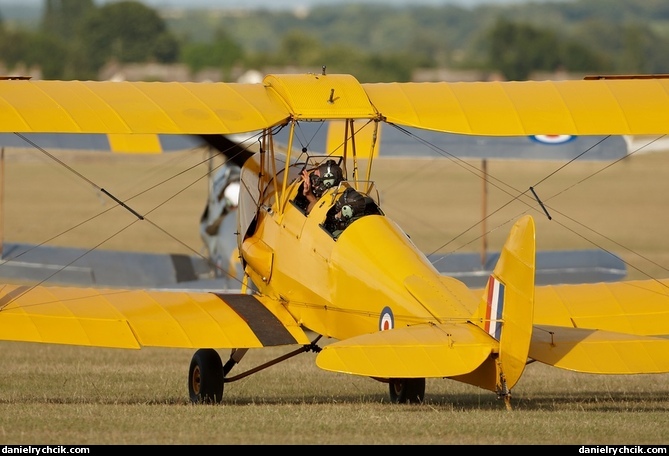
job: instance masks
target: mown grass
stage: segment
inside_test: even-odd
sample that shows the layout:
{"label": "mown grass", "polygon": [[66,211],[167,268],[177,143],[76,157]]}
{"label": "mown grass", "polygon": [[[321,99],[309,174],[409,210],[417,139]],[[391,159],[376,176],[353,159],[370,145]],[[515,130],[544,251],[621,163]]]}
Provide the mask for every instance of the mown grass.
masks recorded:
{"label": "mown grass", "polygon": [[[324,372],[315,367],[313,353],[303,354],[236,382],[226,384],[223,405],[210,406],[189,404],[186,379],[191,350],[151,349],[133,351],[5,342],[0,344],[4,369],[0,375],[0,443],[27,444],[455,444],[666,444],[669,419],[669,375],[623,376],[595,376],[561,371],[539,364],[531,364],[512,394],[513,411],[507,411],[494,394],[449,380],[428,379],[425,403],[416,406],[389,404],[386,385],[369,379]],[[273,348],[250,352],[237,369],[237,373],[284,353],[285,349]]]}
{"label": "mown grass", "polygon": [[[198,407],[189,403],[186,378],[192,350],[147,348],[137,351],[0,342],[0,444],[653,444],[666,445],[669,420],[669,375],[607,376],[572,373],[533,363],[513,390],[511,412],[492,393],[449,380],[428,379],[425,404],[410,406],[389,404],[387,386],[369,379],[321,371],[315,366],[313,353],[303,354],[226,386],[223,405]],[[669,157],[651,153],[603,170],[607,164],[595,162],[571,165],[551,175],[564,164],[551,162],[490,162],[489,174],[523,192],[532,184],[549,202],[554,219],[549,221],[536,210],[538,248],[593,248],[592,240],[617,253],[640,269],[629,268],[631,278],[669,276],[663,265],[669,264],[666,231],[669,221],[667,182],[664,176]],[[58,245],[93,246],[109,238],[101,247],[134,250],[191,252],[200,249],[198,222],[204,203],[206,169],[200,167],[160,184],[203,158],[193,154],[145,158],[97,156],[70,156],[66,161],[90,181],[124,199],[147,187],[156,189],[130,201],[139,213],[148,213],[149,223],[134,223],[126,211],[113,210],[49,242]],[[481,180],[443,159],[414,161],[378,160],[378,181],[383,209],[402,224],[422,250],[480,250]],[[3,240],[15,242],[42,242],[111,207],[94,187],[56,165],[12,156],[5,167]],[[487,221],[489,249],[497,250],[508,232],[508,223],[528,208],[510,203]],[[239,373],[291,350],[274,348],[252,351],[231,374]],[[491,187],[487,212],[492,213],[513,198]],[[164,228],[170,237],[151,224]]]}

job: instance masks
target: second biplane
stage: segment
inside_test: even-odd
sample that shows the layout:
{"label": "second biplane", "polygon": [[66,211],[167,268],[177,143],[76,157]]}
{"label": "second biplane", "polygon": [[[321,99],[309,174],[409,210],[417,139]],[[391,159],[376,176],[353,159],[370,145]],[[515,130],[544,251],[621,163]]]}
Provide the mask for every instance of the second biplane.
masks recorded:
{"label": "second biplane", "polygon": [[[136,349],[144,346],[196,348],[188,373],[189,396],[193,402],[221,402],[225,385],[275,362],[232,377],[228,375],[248,349],[282,345],[299,347],[280,359],[309,351],[317,351],[316,363],[321,369],[368,377],[388,384],[391,399],[396,402],[419,402],[424,399],[426,378],[446,378],[468,383],[500,395],[510,409],[510,392],[521,377],[528,362],[537,361],[563,369],[600,374],[669,373],[669,281],[652,280],[589,285],[535,286],[535,225],[532,216],[522,216],[513,226],[484,290],[472,290],[456,279],[440,274],[395,222],[384,214],[372,179],[373,155],[359,151],[362,143],[374,148],[374,134],[369,142],[355,140],[361,127],[374,128],[381,122],[450,133],[503,136],[545,134],[664,134],[669,128],[669,80],[660,78],[601,79],[577,81],[462,83],[359,83],[353,76],[323,74],[267,75],[262,84],[45,81],[0,80],[0,128],[1,132],[223,135],[258,132],[258,152],[243,154],[238,215],[237,243],[245,275],[243,293],[131,290],[5,285],[0,290],[0,339],[6,340]],[[300,122],[343,121],[341,145],[324,157],[293,152],[292,138]],[[326,190],[308,215],[296,201],[301,186],[300,171],[313,169],[334,157],[342,164],[345,180]],[[343,230],[333,231],[327,221],[339,199],[349,187],[365,195],[365,205]],[[290,129],[285,154],[275,148],[274,136],[279,128]],[[322,336],[335,340],[323,348],[317,345]],[[225,364],[217,351],[232,350]]]}

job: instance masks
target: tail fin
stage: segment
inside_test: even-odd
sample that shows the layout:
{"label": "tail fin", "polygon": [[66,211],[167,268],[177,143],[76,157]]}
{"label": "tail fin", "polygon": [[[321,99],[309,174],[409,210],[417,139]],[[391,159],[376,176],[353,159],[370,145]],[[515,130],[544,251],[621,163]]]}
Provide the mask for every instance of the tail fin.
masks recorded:
{"label": "tail fin", "polygon": [[498,394],[508,396],[508,391],[515,385],[522,375],[527,361],[532,333],[534,300],[535,250],[535,226],[532,217],[526,215],[515,223],[506,241],[497,264],[489,279],[473,321],[499,342],[499,354],[496,364],[496,387]]}

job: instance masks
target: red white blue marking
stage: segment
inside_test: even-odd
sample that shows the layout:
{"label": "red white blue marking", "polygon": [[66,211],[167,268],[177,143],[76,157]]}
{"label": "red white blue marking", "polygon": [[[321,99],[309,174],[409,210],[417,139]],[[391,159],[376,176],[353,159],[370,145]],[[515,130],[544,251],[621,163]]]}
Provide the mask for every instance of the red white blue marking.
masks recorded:
{"label": "red white blue marking", "polygon": [[543,144],[554,145],[564,144],[573,140],[577,137],[573,135],[534,135],[529,137],[532,140]]}
{"label": "red white blue marking", "polygon": [[499,342],[502,328],[502,316],[504,304],[504,300],[505,286],[491,275],[489,278],[487,286],[487,303],[485,321],[485,330]]}
{"label": "red white blue marking", "polygon": [[380,316],[379,323],[379,330],[382,331],[389,330],[394,328],[394,318],[391,308],[386,306],[382,311]]}

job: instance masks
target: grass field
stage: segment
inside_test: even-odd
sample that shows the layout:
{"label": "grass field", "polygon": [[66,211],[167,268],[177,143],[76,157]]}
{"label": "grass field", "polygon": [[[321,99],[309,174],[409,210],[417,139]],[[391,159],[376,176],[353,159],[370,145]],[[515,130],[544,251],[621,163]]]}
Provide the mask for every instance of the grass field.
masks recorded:
{"label": "grass field", "polygon": [[[122,350],[0,342],[0,444],[574,444],[669,444],[669,374],[634,376],[587,375],[563,371],[536,363],[530,365],[512,393],[513,411],[507,411],[494,394],[449,380],[428,379],[425,403],[413,406],[389,404],[387,386],[369,379],[324,372],[315,367],[314,353],[303,354],[226,386],[222,406],[196,406],[189,404],[186,378],[192,350],[163,349]],[[190,253],[201,250],[197,224],[204,205],[206,166],[193,167],[205,157],[197,153],[150,157],[112,157],[108,155],[58,155],[70,170],[33,152],[7,151],[3,182],[3,240],[14,242],[36,242],[116,249]],[[669,253],[665,227],[669,226],[669,191],[665,176],[669,155],[654,152],[610,166],[602,162],[578,163],[496,161],[488,164],[491,181],[485,230],[489,250],[498,250],[513,220],[528,210],[536,217],[538,249],[606,248],[627,260],[631,278],[666,277]],[[378,160],[376,179],[384,211],[399,222],[423,251],[481,250],[482,182],[470,170],[480,162],[456,163],[443,160]],[[251,351],[232,375],[292,350],[288,347]],[[148,219],[137,223],[129,212],[116,208],[98,191],[101,187],[123,200],[151,188],[128,203]],[[514,200],[515,191],[526,192],[532,185],[553,216],[549,221],[540,209],[529,209],[524,197]]]}

